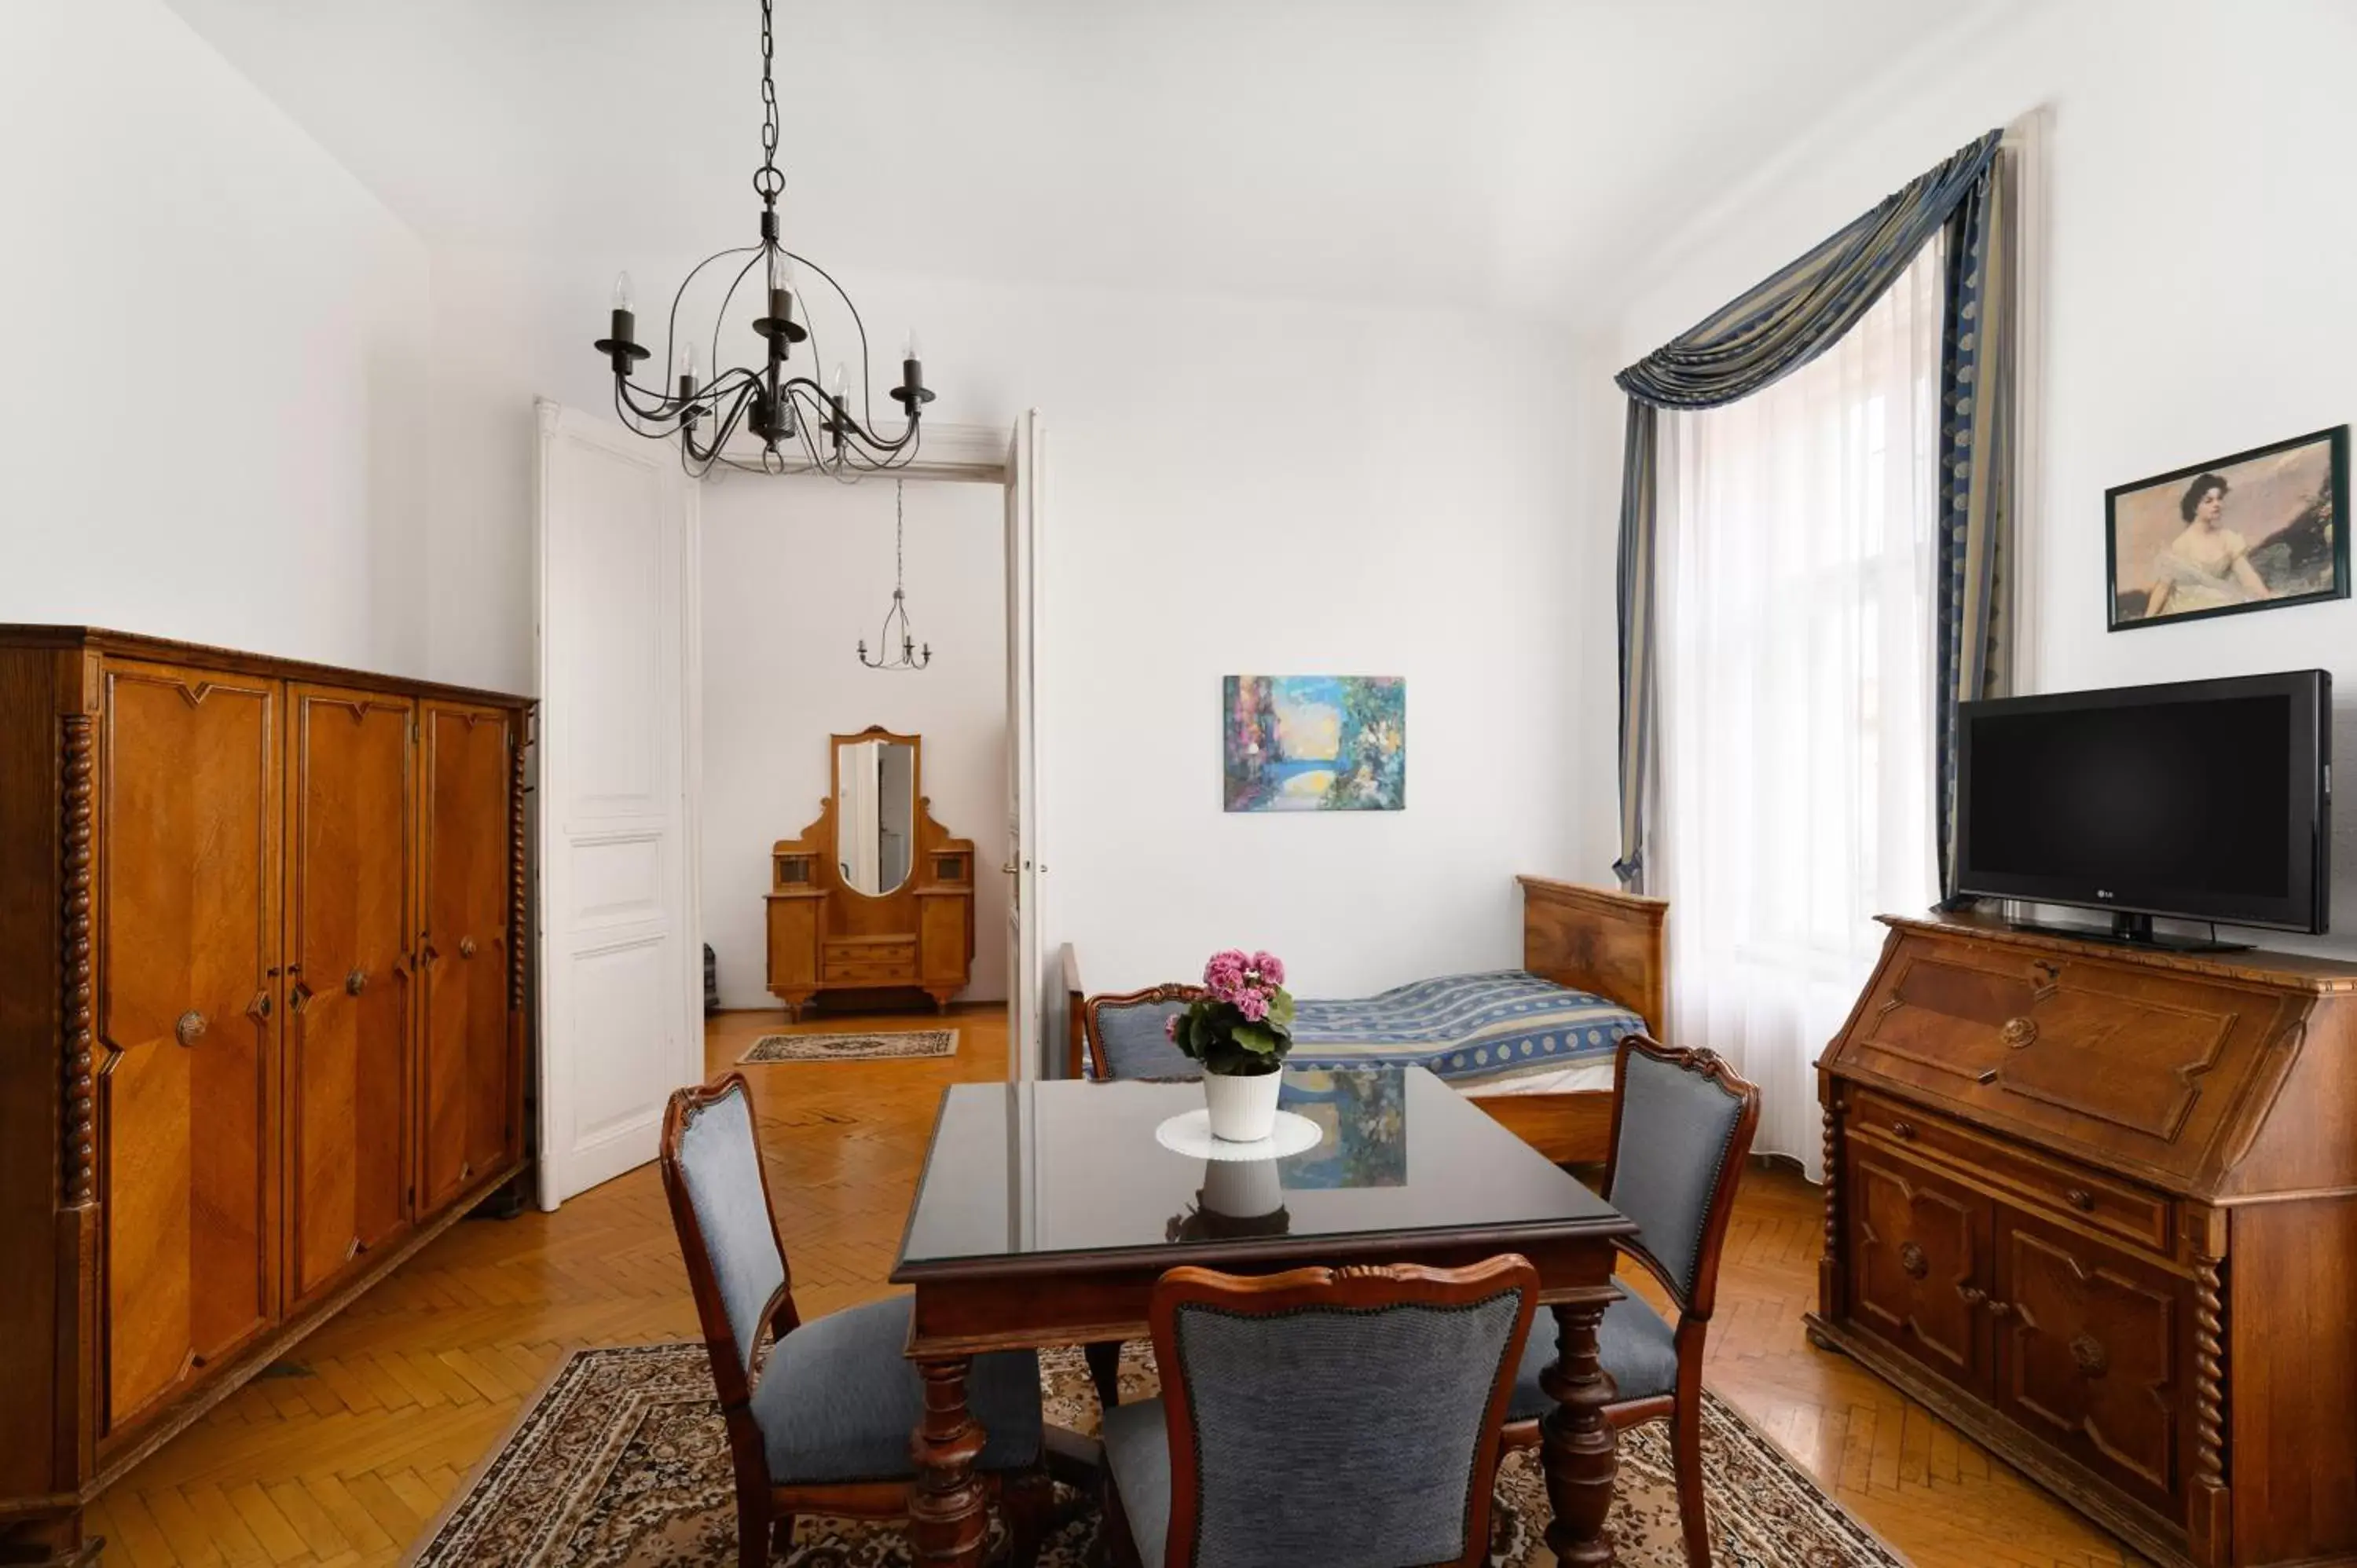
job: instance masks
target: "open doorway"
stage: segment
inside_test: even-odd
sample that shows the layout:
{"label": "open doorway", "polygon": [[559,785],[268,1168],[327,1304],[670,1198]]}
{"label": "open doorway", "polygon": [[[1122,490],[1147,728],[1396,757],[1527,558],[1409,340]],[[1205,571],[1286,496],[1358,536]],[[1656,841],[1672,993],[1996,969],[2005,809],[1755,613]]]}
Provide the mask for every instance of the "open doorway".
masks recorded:
{"label": "open doorway", "polygon": [[[710,490],[681,475],[675,453],[625,433],[606,418],[542,402],[537,468],[538,813],[539,1201],[545,1208],[653,1157],[670,1090],[705,1076],[703,969],[706,793],[703,509]],[[1039,624],[1036,543],[1043,512],[1044,435],[1038,414],[1027,412],[1008,429],[929,425],[922,455],[904,474],[909,497],[938,496],[982,540],[996,538],[998,571],[930,589],[917,614],[949,616],[951,596],[1000,593],[1003,693],[976,704],[997,715],[1003,788],[994,832],[987,803],[956,807],[975,818],[929,837],[920,808],[905,854],[909,885],[972,884],[972,958],[1001,964],[1009,1078],[1039,1077],[1061,1021],[1062,994],[1046,974],[1038,828],[1039,709],[1031,675]],[[845,527],[869,552],[828,568],[805,558],[749,568],[725,585],[748,596],[744,619],[762,629],[743,658],[782,683],[807,669],[845,665],[878,682],[931,680],[860,671],[850,651],[889,600],[888,560],[876,551],[877,530]],[[780,731],[780,747],[818,748],[831,777],[813,792],[803,762],[744,770],[770,813],[713,853],[766,861],[771,892],[841,874],[839,855],[780,869],[771,846],[841,800],[830,754],[836,723],[830,715],[799,736]],[[907,920],[813,928],[812,964],[843,978],[897,983],[909,956],[963,949],[940,938],[952,907],[937,892]],[[985,995],[973,973],[918,975],[926,1000]],[[758,498],[833,484],[813,476],[745,477],[739,489]],[[837,610],[833,629],[802,660],[779,657],[771,648]],[[879,506],[892,482],[879,476],[834,504]],[[917,798],[935,793],[922,749],[909,759]],[[978,636],[967,669],[990,667]],[[732,986],[748,967],[739,935]],[[908,738],[883,732],[865,738],[888,746]]]}
{"label": "open doorway", "polygon": [[[699,911],[720,1012],[751,1015],[729,1036],[795,1019],[850,1040],[874,1034],[879,1052],[935,1034],[910,1017],[938,1008],[950,1026],[1009,996],[1008,913],[1008,651],[1003,487],[957,478],[869,477],[852,486],[820,476],[727,475],[705,485],[701,504]],[[899,584],[917,668],[902,665],[902,622],[883,627]]]}

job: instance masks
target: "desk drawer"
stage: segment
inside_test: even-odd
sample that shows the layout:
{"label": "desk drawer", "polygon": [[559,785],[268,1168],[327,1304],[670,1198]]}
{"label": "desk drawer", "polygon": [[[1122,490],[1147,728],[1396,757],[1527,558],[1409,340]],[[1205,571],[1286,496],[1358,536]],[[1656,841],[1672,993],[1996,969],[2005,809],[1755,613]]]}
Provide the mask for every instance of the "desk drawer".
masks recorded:
{"label": "desk drawer", "polygon": [[1938,1113],[1855,1089],[1846,1124],[1856,1132],[1886,1140],[1945,1161],[2048,1208],[2158,1252],[2168,1254],[2172,1245],[2173,1205],[2169,1197],[2061,1157],[1996,1139]]}

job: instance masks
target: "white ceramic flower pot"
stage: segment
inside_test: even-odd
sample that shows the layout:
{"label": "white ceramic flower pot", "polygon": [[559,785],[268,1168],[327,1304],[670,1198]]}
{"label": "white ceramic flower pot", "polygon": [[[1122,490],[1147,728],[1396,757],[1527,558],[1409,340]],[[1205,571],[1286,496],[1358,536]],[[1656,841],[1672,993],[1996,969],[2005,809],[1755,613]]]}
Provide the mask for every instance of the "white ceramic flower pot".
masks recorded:
{"label": "white ceramic flower pot", "polygon": [[1200,1192],[1201,1207],[1211,1213],[1232,1219],[1257,1219],[1275,1212],[1286,1201],[1276,1159],[1205,1161],[1205,1175]]}
{"label": "white ceramic flower pot", "polygon": [[1226,1142],[1251,1143],[1269,1138],[1273,1134],[1282,1075],[1279,1071],[1250,1076],[1234,1076],[1206,1072],[1202,1079],[1209,1116],[1209,1129],[1213,1137]]}

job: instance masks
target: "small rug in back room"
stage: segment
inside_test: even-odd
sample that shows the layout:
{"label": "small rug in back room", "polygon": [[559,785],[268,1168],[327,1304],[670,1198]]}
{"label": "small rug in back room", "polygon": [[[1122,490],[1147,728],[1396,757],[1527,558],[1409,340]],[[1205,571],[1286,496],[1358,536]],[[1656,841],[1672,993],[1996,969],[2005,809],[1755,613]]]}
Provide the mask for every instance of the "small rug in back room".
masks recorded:
{"label": "small rug in back room", "polygon": [[[576,1351],[408,1559],[412,1568],[707,1568],[737,1560],[733,1472],[705,1348],[678,1342]],[[1706,1391],[1704,1465],[1717,1568],[1906,1568],[1899,1559],[1730,1408]],[[1685,1568],[1664,1423],[1624,1433],[1611,1526],[1621,1568]],[[776,1568],[904,1568],[911,1563],[904,1526],[802,1518],[791,1553],[772,1555]],[[1498,1475],[1493,1562],[1500,1568],[1552,1568],[1542,1537],[1550,1515],[1534,1450],[1509,1455]],[[1092,1435],[1097,1426],[1096,1396],[1077,1350],[1042,1353],[1043,1397],[1048,1422]],[[1040,1568],[1082,1568],[1093,1561],[1096,1508],[1060,1487],[1060,1524],[1044,1546]],[[1121,1377],[1125,1402],[1152,1395],[1157,1384],[1148,1346],[1125,1346]]]}
{"label": "small rug in back room", "polygon": [[762,1036],[738,1060],[740,1065],[825,1060],[863,1060],[949,1057],[957,1053],[959,1034],[954,1028],[892,1032],[863,1032]]}

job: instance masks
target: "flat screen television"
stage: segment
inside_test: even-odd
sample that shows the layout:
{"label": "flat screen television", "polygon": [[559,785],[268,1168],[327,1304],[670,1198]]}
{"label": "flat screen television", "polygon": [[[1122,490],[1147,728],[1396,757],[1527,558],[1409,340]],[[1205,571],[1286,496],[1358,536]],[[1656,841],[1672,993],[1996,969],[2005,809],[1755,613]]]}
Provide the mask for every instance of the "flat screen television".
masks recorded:
{"label": "flat screen television", "polygon": [[1961,704],[1957,786],[1959,893],[2113,911],[2115,936],[2153,941],[2152,916],[2323,933],[2329,926],[2330,676],[2316,670],[2195,682],[1967,702]]}

